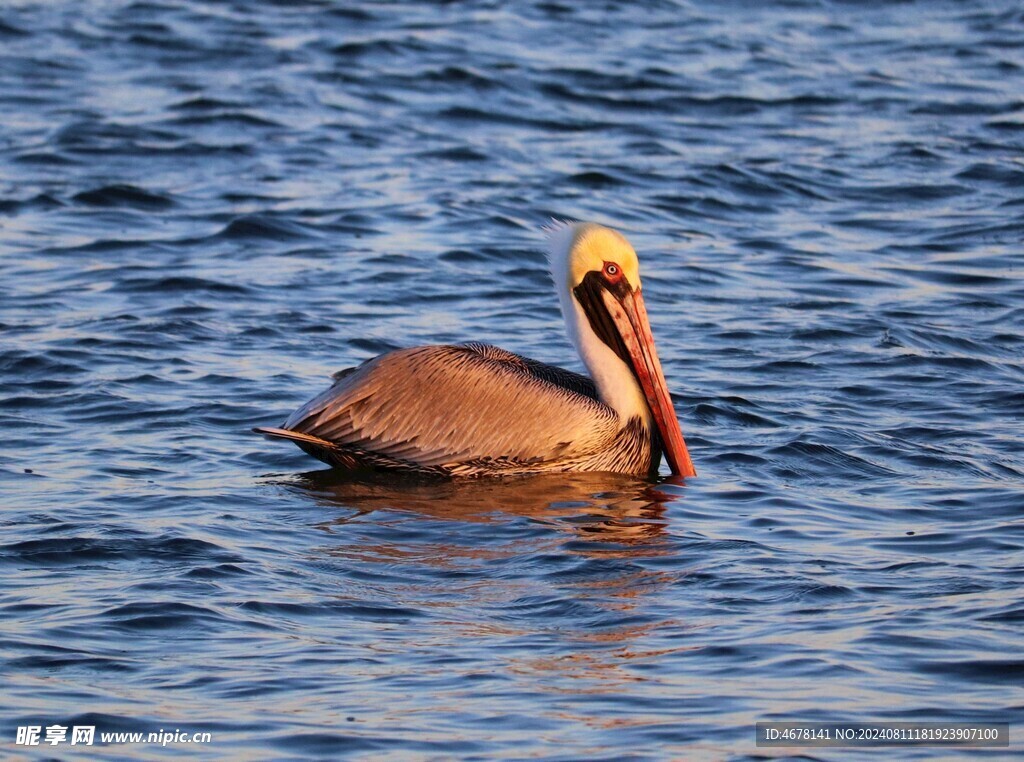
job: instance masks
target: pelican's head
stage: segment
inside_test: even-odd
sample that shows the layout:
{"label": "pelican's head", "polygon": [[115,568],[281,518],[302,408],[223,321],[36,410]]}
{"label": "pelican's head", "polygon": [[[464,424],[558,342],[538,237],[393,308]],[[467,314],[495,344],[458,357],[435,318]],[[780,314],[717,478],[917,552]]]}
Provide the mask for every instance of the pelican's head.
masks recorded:
{"label": "pelican's head", "polygon": [[[693,476],[695,472],[682,435],[655,347],[641,291],[638,260],[635,250],[620,233],[593,223],[556,223],[547,229],[550,241],[551,267],[567,324],[586,361],[585,345],[595,337],[605,345],[628,367],[640,388],[659,431],[669,466],[674,474]],[[577,325],[574,318],[581,313],[585,316],[587,326]],[[591,335],[584,335],[588,327]]]}
{"label": "pelican's head", "polygon": [[576,234],[568,250],[569,280],[573,288],[579,286],[591,272],[595,272],[609,277],[610,281],[623,284],[633,289],[640,289],[639,264],[636,252],[624,236],[612,229],[591,223],[585,223],[575,226]]}

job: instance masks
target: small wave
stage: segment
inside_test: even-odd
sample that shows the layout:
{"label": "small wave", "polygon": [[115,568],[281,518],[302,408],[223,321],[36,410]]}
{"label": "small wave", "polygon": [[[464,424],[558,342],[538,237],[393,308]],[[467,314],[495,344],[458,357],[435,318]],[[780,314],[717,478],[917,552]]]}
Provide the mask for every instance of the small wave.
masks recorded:
{"label": "small wave", "polygon": [[562,132],[579,132],[605,129],[611,127],[608,123],[574,117],[567,117],[560,120],[539,118],[499,111],[487,111],[479,108],[460,106],[442,108],[437,115],[442,120],[466,123],[488,124],[489,123],[532,128],[539,130]]}
{"label": "small wave", "polygon": [[104,611],[100,616],[119,629],[132,631],[213,629],[219,621],[226,618],[209,608],[196,605],[177,602],[164,602],[144,603],[140,602],[122,605]]}
{"label": "small wave", "polygon": [[399,57],[407,53],[424,52],[427,48],[426,43],[413,37],[407,37],[400,39],[373,39],[343,43],[333,47],[329,50],[334,56],[344,59],[358,59],[369,56],[378,56]]}
{"label": "small wave", "polygon": [[247,215],[233,220],[215,236],[222,238],[233,240],[265,239],[275,241],[285,241],[309,238],[311,234],[307,229],[293,222],[264,215]]}
{"label": "small wave", "polygon": [[76,202],[91,206],[114,207],[127,207],[145,210],[163,210],[175,206],[175,202],[167,196],[150,192],[132,185],[122,184],[115,184],[77,193],[71,198]]}
{"label": "small wave", "polygon": [[9,669],[21,671],[39,670],[45,672],[65,671],[81,669],[89,672],[121,674],[127,674],[139,672],[138,666],[119,659],[85,654],[68,653],[67,655],[39,655],[27,656],[8,660],[4,663]]}
{"label": "small wave", "polygon": [[293,617],[336,616],[340,615],[377,622],[403,621],[425,617],[425,613],[411,607],[391,606],[361,602],[332,600],[315,603],[296,603],[287,601],[273,602],[251,600],[239,605],[240,609],[247,612],[276,616]]}
{"label": "small wave", "polygon": [[244,286],[234,283],[227,283],[204,278],[185,276],[155,276],[147,277],[122,278],[113,290],[129,293],[136,292],[178,293],[185,292],[206,292],[218,294],[244,294],[249,290]]}
{"label": "small wave", "polygon": [[223,110],[237,109],[244,108],[244,102],[223,100],[207,96],[200,96],[179,102],[169,107],[172,110],[177,110],[190,112],[195,111],[201,112]]}
{"label": "small wave", "polygon": [[733,424],[746,427],[765,428],[776,428],[782,425],[772,419],[737,407],[733,405],[721,403],[700,403],[693,409],[693,416],[702,423],[723,425]]}
{"label": "small wave", "polygon": [[1024,169],[1012,169],[1008,166],[989,163],[975,163],[956,174],[956,178],[961,179],[989,182],[1017,189],[1024,187]]}
{"label": "small wave", "polygon": [[622,186],[628,184],[628,182],[608,172],[594,171],[587,171],[574,174],[565,179],[568,183],[588,188],[609,188]]}
{"label": "small wave", "polygon": [[997,660],[988,660],[979,659],[962,661],[919,661],[916,667],[927,673],[961,682],[974,682],[990,684],[1020,685],[1024,678],[1024,661],[1011,659]]}
{"label": "small wave", "polygon": [[9,37],[24,37],[31,36],[29,32],[5,21],[0,20],[0,36]]}
{"label": "small wave", "polygon": [[891,475],[896,473],[890,469],[829,445],[797,440],[773,448],[768,451],[774,458],[778,458],[790,468],[806,474],[817,473],[824,475],[840,473],[876,476]]}
{"label": "small wave", "polygon": [[15,214],[23,211],[32,210],[48,210],[60,208],[64,205],[58,198],[46,193],[41,193],[29,199],[24,200],[6,199],[0,199],[0,214]]}
{"label": "small wave", "polygon": [[194,538],[174,537],[152,538],[111,538],[103,539],[73,536],[46,539],[28,540],[0,546],[0,561],[43,566],[76,565],[93,562],[145,559],[203,559],[228,563],[238,563],[242,560],[215,544]]}
{"label": "small wave", "polygon": [[166,123],[181,127],[214,126],[269,127],[282,127],[280,123],[271,119],[242,111],[227,111],[215,113],[197,113],[170,119]]}
{"label": "small wave", "polygon": [[433,159],[456,162],[483,162],[488,161],[489,157],[485,154],[471,148],[464,146],[447,148],[422,152],[417,156],[422,159]]}
{"label": "small wave", "polygon": [[70,167],[79,164],[78,161],[61,153],[49,151],[30,151],[17,154],[12,161],[20,164],[50,166],[63,167]]}

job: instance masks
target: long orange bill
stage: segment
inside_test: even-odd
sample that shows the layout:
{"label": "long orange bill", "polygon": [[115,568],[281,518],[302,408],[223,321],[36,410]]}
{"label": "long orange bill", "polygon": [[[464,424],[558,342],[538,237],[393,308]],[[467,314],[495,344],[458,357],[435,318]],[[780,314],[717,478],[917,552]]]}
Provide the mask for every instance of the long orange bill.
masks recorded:
{"label": "long orange bill", "polygon": [[620,299],[608,291],[603,291],[602,298],[625,345],[635,374],[640,383],[658,428],[663,445],[666,459],[673,474],[689,477],[696,476],[696,472],[684,441],[657,353],[641,291],[628,292]]}

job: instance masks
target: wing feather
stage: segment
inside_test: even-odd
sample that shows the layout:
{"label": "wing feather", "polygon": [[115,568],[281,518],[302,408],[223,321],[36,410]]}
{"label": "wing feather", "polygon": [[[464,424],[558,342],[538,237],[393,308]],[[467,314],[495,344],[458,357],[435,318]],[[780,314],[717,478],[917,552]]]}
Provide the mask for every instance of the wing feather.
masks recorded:
{"label": "wing feather", "polygon": [[461,463],[494,460],[516,463],[536,463],[586,454],[610,445],[620,428],[616,413],[596,399],[593,383],[586,377],[486,345],[473,344],[422,347],[389,352],[337,376],[336,384],[291,415],[283,428],[324,439],[343,447],[351,447],[423,466],[453,466]]}

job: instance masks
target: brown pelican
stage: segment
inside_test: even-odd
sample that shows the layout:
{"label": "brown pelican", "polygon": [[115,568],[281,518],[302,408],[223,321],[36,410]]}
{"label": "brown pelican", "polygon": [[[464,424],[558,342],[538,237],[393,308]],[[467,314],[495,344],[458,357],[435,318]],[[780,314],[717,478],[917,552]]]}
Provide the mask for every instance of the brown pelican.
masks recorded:
{"label": "brown pelican", "polygon": [[642,294],[636,252],[620,233],[593,223],[554,223],[548,230],[551,269],[567,330],[592,378],[479,343],[419,347],[392,351],[334,375],[334,385],[293,413],[280,428],[255,428],[255,432],[292,441],[308,453],[335,467],[463,476],[589,471],[623,473],[649,477],[656,475],[662,450],[674,475],[695,476],[654,345]]}

